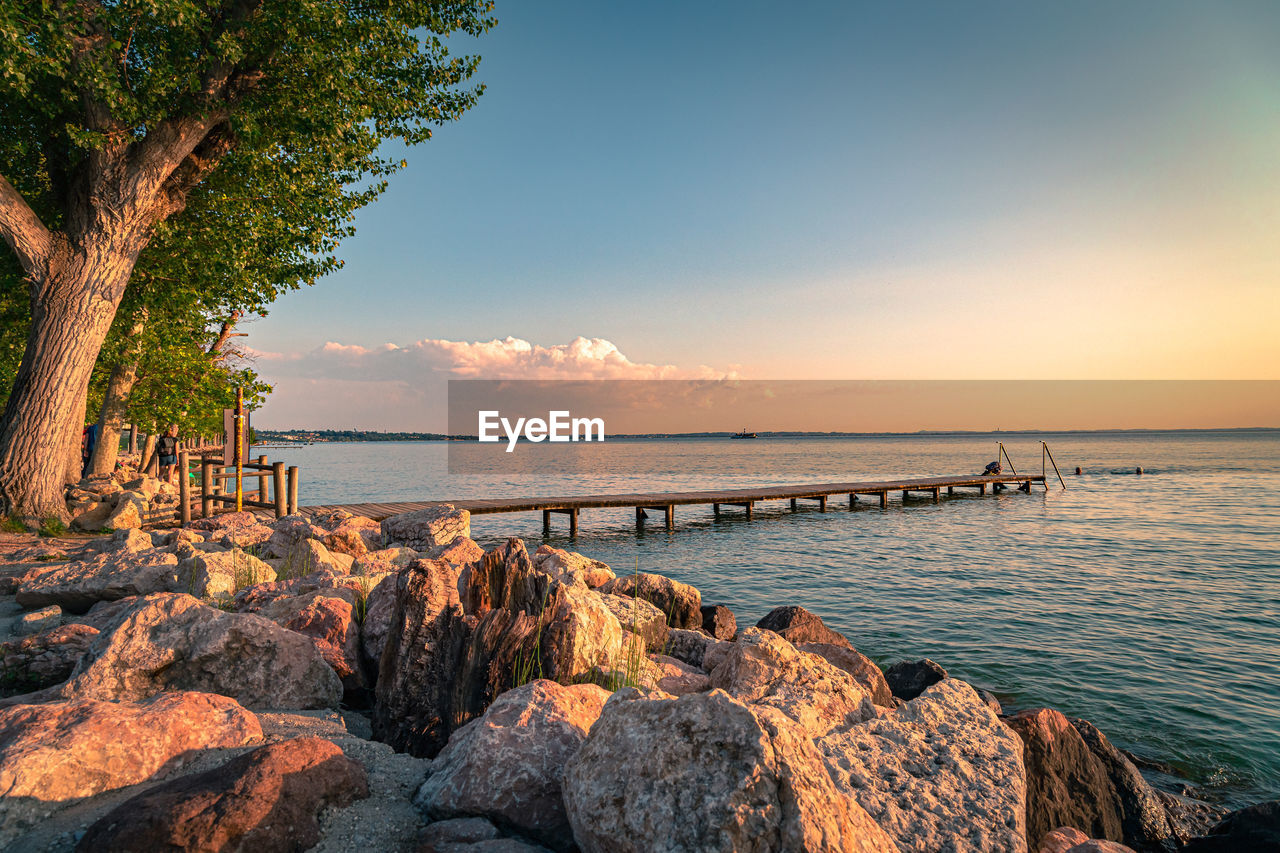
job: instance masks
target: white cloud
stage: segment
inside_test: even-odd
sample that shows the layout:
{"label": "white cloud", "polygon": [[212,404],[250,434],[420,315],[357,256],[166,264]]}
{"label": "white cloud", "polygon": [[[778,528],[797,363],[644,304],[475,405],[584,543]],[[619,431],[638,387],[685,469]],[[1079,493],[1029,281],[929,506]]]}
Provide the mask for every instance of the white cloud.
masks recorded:
{"label": "white cloud", "polygon": [[254,422],[265,428],[324,427],[422,431],[444,431],[447,379],[732,379],[736,374],[703,366],[693,368],[633,362],[607,339],[578,337],[567,343],[545,346],[510,337],[476,342],[426,339],[403,346],[387,343],[375,347],[329,342],[307,353],[251,352],[257,371],[276,388]]}

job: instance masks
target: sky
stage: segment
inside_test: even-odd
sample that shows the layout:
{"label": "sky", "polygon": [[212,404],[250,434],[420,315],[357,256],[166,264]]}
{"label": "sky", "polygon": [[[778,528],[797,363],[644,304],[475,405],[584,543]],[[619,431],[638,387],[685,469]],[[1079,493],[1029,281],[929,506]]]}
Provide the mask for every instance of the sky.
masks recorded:
{"label": "sky", "polygon": [[1277,379],[1280,369],[1280,4],[1268,2],[883,3],[520,3],[498,0],[498,27],[478,40],[454,40],[455,51],[479,53],[486,92],[473,110],[403,155],[409,162],[380,200],[359,214],[339,272],[276,303],[270,316],[246,326],[259,371],[277,390],[255,420],[258,426],[426,430],[445,401],[429,378],[1065,379]]}

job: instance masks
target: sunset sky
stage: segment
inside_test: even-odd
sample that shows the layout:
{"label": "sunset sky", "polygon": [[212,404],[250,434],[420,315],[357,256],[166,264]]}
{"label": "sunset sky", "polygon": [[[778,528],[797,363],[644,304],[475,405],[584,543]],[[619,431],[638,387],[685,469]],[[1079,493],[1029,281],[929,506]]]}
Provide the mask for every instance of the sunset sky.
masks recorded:
{"label": "sunset sky", "polygon": [[270,317],[247,326],[260,373],[278,386],[258,425],[419,429],[445,404],[432,377],[873,379],[1280,378],[1280,4],[1270,2],[913,3],[500,3],[496,30],[458,49],[478,51],[487,92],[472,112],[405,156],[410,163],[379,202],[361,213],[341,272],[277,303]]}

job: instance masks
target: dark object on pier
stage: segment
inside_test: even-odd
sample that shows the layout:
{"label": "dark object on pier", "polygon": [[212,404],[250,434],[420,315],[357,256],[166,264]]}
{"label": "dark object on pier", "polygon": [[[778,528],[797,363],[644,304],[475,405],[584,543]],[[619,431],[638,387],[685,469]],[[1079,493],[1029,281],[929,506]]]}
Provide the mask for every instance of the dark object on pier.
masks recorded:
{"label": "dark object on pier", "polygon": [[1191,839],[1183,849],[1185,853],[1260,853],[1280,850],[1280,801],[1270,801],[1253,805],[1229,814],[1209,831],[1206,836]]}
{"label": "dark object on pier", "polygon": [[733,439],[753,439],[757,438],[757,434],[754,432],[749,432],[744,428],[741,432],[730,436]]}
{"label": "dark object on pier", "polygon": [[945,679],[948,675],[945,669],[928,658],[915,661],[898,662],[884,671],[885,677],[893,695],[905,701],[915,699],[929,687]]}
{"label": "dark object on pier", "polygon": [[702,621],[702,630],[718,640],[732,640],[737,632],[736,618],[730,609],[723,605],[702,605],[701,609]]}
{"label": "dark object on pier", "polygon": [[851,644],[843,635],[826,627],[818,616],[799,606],[785,606],[775,608],[757,623],[757,628],[773,631],[794,644],[809,643],[822,643],[840,646],[844,648],[852,648]]}

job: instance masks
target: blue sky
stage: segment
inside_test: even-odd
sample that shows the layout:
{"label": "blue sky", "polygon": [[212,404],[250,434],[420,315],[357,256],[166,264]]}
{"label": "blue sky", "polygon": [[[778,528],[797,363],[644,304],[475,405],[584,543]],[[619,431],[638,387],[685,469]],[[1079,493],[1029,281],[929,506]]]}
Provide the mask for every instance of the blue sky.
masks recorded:
{"label": "blue sky", "polygon": [[[277,303],[270,317],[249,326],[253,348],[282,355],[259,365],[280,390],[263,415],[278,423],[321,425],[332,413],[313,402],[314,382],[375,382],[352,368],[362,351],[429,341],[421,370],[450,373],[453,345],[516,338],[589,375],[596,355],[681,371],[709,370],[759,378],[1273,378],[1280,375],[1275,326],[1280,317],[1280,3],[1077,2],[1067,3],[500,3],[496,30],[458,49],[482,54],[479,76],[489,88],[475,109],[405,155],[410,163],[380,201],[360,214],[341,272]],[[406,402],[371,419],[369,426],[412,428],[418,409]],[[483,352],[465,349],[472,376],[485,374]],[[579,337],[593,342],[567,361],[557,354]],[[316,351],[328,341],[343,345],[341,360]],[[506,353],[498,368],[523,376]]]}

